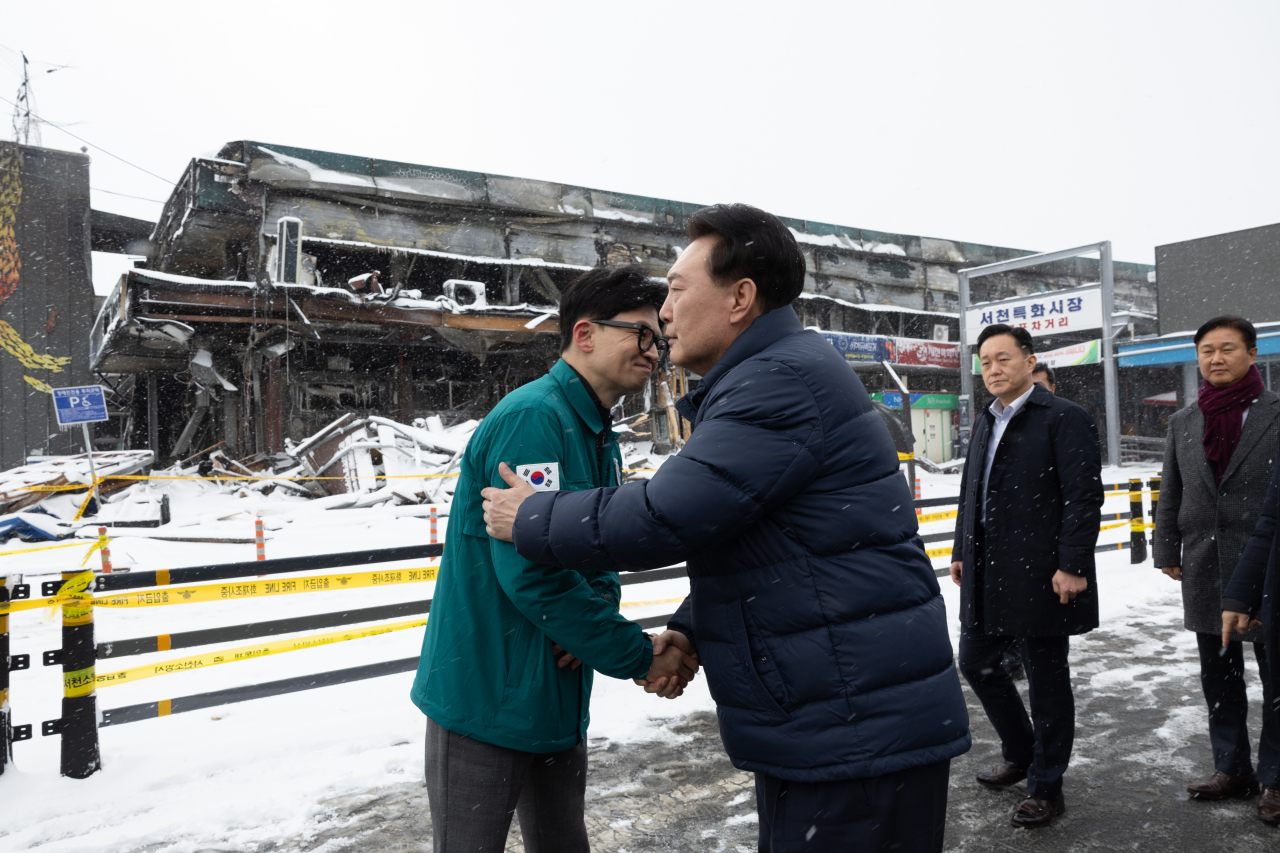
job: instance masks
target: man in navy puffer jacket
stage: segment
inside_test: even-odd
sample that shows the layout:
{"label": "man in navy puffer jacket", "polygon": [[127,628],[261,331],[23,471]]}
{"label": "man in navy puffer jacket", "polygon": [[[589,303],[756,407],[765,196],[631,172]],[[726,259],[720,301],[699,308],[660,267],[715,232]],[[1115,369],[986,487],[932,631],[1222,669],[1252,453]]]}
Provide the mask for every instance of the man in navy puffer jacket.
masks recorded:
{"label": "man in navy puffer jacket", "polygon": [[[688,223],[691,243],[669,273],[670,292],[660,314],[670,335],[672,361],[705,377],[677,406],[695,428],[690,441],[648,481],[589,491],[532,493],[518,478],[510,490],[484,489],[489,535],[513,540],[519,553],[534,562],[583,569],[642,570],[687,560],[692,591],[659,641],[677,643],[700,657],[718,712],[723,743],[735,766],[756,773],[761,851],[942,850],[949,760],[969,749],[968,716],[954,665],[939,586],[918,534],[911,493],[899,469],[894,444],[856,375],[826,340],[803,328],[790,304],[802,291],[806,265],[794,238],[778,218],[744,204],[698,210]],[[660,682],[645,689],[668,695],[678,687]]]}

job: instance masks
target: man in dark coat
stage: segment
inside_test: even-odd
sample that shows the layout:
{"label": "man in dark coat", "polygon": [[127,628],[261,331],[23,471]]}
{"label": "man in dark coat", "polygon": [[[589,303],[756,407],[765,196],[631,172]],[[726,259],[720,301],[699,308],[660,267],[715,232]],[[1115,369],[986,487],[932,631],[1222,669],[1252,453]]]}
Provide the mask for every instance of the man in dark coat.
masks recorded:
{"label": "man in dark coat", "polygon": [[687,444],[648,481],[592,491],[533,494],[522,488],[484,490],[491,536],[513,536],[517,550],[531,560],[584,570],[603,567],[654,568],[687,559],[691,591],[659,642],[685,644],[698,655],[717,706],[724,746],[735,766],[755,772],[761,851],[941,851],[950,759],[969,749],[967,715],[947,633],[943,597],[918,534],[911,496],[890,437],[857,376],[821,335],[804,329],[790,304],[802,291],[806,265],[792,234],[777,217],[743,204],[702,209],[688,223],[691,243],[669,273],[670,292],[660,315],[668,327],[672,361],[704,376],[697,389],[678,404],[695,429]]}
{"label": "man in dark coat", "polygon": [[[1068,662],[1069,636],[1088,632],[1099,625],[1094,554],[1103,499],[1097,427],[1086,411],[1031,381],[1036,362],[1028,331],[1001,324],[985,327],[977,341],[984,382],[996,399],[976,424],[962,478],[951,575],[961,589],[961,631],[959,664],[1002,741],[1004,763],[977,775],[977,782],[999,790],[1027,778],[1028,796],[1013,810],[1012,824],[1022,827],[1045,827],[1065,810],[1062,778],[1068,766],[1074,738],[1074,703]],[[1000,661],[1010,647],[1018,648],[1028,679],[1031,717]]]}
{"label": "man in dark coat", "polygon": [[[1244,673],[1244,642],[1252,643],[1261,670],[1266,673],[1269,653],[1257,628],[1247,626],[1223,648],[1221,639],[1223,592],[1257,523],[1273,472],[1280,433],[1280,395],[1267,391],[1256,367],[1256,330],[1246,319],[1221,316],[1205,322],[1194,338],[1203,381],[1196,402],[1175,413],[1169,421],[1153,552],[1154,565],[1182,586],[1185,628],[1196,633],[1215,769],[1211,777],[1187,786],[1197,800],[1251,797],[1259,792],[1259,781],[1273,789],[1279,782],[1280,730],[1275,713],[1264,713],[1259,737],[1258,772],[1253,769],[1247,722],[1248,705]],[[1272,682],[1264,678],[1265,705],[1270,703]]]}
{"label": "man in dark coat", "polygon": [[[1258,522],[1223,593],[1222,647],[1229,648],[1234,634],[1242,635],[1255,627],[1261,628],[1263,646],[1268,652],[1266,667],[1260,666],[1260,673],[1264,686],[1264,714],[1280,715],[1280,693],[1275,688],[1280,682],[1280,651],[1280,623],[1280,539],[1277,535],[1277,519],[1280,514],[1280,464],[1275,467]],[[1260,750],[1257,777],[1264,786],[1258,807],[1259,818],[1271,825],[1280,825],[1280,758],[1274,755],[1263,756]]]}

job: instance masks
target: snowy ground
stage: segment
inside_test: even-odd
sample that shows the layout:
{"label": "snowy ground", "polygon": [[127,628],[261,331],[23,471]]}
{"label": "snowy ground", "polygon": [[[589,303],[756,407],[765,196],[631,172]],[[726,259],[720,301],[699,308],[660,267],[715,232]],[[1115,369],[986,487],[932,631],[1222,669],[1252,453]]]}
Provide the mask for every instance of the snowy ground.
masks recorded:
{"label": "snowy ground", "polygon": [[[59,626],[31,612],[11,618],[13,653],[31,653],[35,667],[12,675],[13,722],[35,724],[36,739],[14,745],[16,761],[0,779],[4,814],[0,835],[6,850],[79,851],[182,851],[346,848],[341,828],[368,821],[374,791],[415,791],[422,769],[423,717],[408,699],[409,673],[101,729],[104,771],[82,781],[58,777],[58,737],[40,738],[39,723],[60,716],[60,670],[39,666],[40,652],[61,646]],[[1102,695],[1121,690],[1151,696],[1158,687],[1190,698],[1162,718],[1149,756],[1135,759],[1190,774],[1194,763],[1177,757],[1180,745],[1206,739],[1189,635],[1176,630],[1181,611],[1176,586],[1146,564],[1131,567],[1127,550],[1098,555],[1104,632],[1140,619],[1169,632],[1167,664],[1150,648],[1115,656],[1098,652],[1093,663],[1077,669],[1077,682]],[[99,689],[98,706],[103,709],[412,656],[419,651],[422,628]],[[431,597],[431,583],[386,588],[336,591],[271,599],[97,612],[98,640],[120,639]],[[714,709],[701,677],[680,700],[669,702],[645,695],[628,682],[599,677],[592,705],[592,756],[601,768],[639,745],[654,742],[672,747],[711,732],[706,714]],[[271,532],[266,551],[272,557],[418,544],[427,541],[428,521],[372,509],[305,514]],[[111,547],[118,563],[145,570],[251,559],[253,545],[191,544],[122,535]],[[210,495],[194,485],[173,490],[174,521],[199,515],[210,524],[252,526],[254,498]],[[682,579],[624,586],[624,603],[654,602],[623,611],[632,619],[672,612],[688,586]],[[33,575],[79,563],[79,548],[3,557],[0,571]],[[215,646],[99,661],[98,673],[220,648]],[[1110,748],[1105,728],[1081,738],[1079,765],[1106,761]],[[922,475],[922,497],[956,495],[958,475]],[[748,798],[704,828],[718,833],[730,818],[750,830],[751,802]],[[1105,471],[1108,484],[1155,473],[1152,468]],[[958,589],[944,578],[941,583],[950,613],[955,614]],[[1127,525],[1100,534],[1103,544],[1128,540]],[[723,790],[747,790],[723,762]],[[1127,511],[1127,495],[1109,496],[1104,512]],[[951,521],[927,523],[921,533],[947,531]],[[594,787],[589,799],[609,800],[608,792]],[[238,508],[249,511],[226,521],[216,521]],[[623,839],[626,825],[609,829]],[[3,550],[30,547],[11,541]],[[644,763],[633,755],[624,764]]]}

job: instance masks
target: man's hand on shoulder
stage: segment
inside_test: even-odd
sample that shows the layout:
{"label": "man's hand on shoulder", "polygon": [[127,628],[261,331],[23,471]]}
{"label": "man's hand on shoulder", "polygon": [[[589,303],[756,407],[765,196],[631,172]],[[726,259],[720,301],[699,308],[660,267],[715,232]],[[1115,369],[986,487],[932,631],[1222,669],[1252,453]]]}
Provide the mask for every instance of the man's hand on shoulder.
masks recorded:
{"label": "man's hand on shoulder", "polygon": [[1085,577],[1058,570],[1053,577],[1053,587],[1055,594],[1059,595],[1060,603],[1064,605],[1069,603],[1080,593],[1087,589],[1088,583]]}
{"label": "man's hand on shoulder", "polygon": [[510,488],[504,489],[493,487],[487,487],[481,490],[483,501],[483,515],[488,535],[493,538],[509,542],[513,541],[512,530],[521,504],[526,498],[535,493],[535,489],[519,477],[504,461],[499,466],[499,474]]}

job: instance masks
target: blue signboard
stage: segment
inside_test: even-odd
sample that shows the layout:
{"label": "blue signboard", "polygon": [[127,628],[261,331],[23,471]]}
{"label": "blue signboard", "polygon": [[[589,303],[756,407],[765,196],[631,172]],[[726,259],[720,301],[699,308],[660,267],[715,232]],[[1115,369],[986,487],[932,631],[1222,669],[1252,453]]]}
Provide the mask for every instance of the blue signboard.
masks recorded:
{"label": "blue signboard", "polygon": [[848,361],[867,362],[896,362],[896,346],[894,340],[886,337],[827,331],[821,331],[820,334],[834,346]]}
{"label": "blue signboard", "polygon": [[60,426],[107,421],[108,415],[103,388],[99,385],[54,389],[53,394],[57,421]]}

